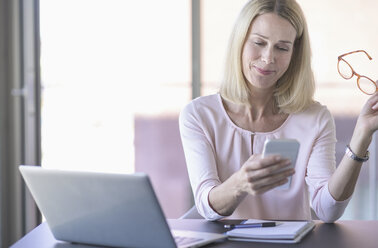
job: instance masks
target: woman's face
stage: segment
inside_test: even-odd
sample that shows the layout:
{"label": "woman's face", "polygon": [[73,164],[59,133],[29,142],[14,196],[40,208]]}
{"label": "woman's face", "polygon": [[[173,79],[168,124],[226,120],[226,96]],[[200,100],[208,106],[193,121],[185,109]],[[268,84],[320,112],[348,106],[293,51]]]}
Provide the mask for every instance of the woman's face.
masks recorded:
{"label": "woman's face", "polygon": [[296,32],[293,26],[285,19],[273,13],[266,13],[255,18],[251,25],[244,44],[242,52],[242,67],[243,73],[249,84],[250,89],[255,90],[274,89],[274,87],[279,78],[283,75],[289,66],[294,47],[294,43],[296,36]]}

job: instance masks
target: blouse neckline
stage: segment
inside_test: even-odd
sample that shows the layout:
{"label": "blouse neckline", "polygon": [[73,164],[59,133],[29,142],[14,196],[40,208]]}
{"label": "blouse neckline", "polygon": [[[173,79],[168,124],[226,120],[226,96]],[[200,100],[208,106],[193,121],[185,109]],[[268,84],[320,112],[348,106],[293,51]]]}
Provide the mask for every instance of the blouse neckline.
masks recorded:
{"label": "blouse neckline", "polygon": [[222,97],[221,97],[220,93],[217,93],[217,97],[220,108],[228,123],[240,132],[244,133],[253,134],[265,134],[263,135],[271,134],[275,133],[279,131],[286,126],[287,123],[292,116],[292,114],[289,114],[285,121],[277,128],[274,130],[267,132],[253,132],[242,128],[238,126],[232,121],[225,108],[222,101]]}

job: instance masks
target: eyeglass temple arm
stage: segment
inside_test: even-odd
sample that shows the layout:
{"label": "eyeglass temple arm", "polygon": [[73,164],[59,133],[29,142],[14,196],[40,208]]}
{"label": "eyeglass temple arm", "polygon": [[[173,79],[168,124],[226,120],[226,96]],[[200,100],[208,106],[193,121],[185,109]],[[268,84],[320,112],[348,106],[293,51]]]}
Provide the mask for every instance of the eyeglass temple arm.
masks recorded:
{"label": "eyeglass temple arm", "polygon": [[366,54],[370,61],[371,60],[373,59],[371,57],[366,51],[362,50],[355,50],[357,51],[353,51],[345,54],[340,55],[339,58],[342,58],[344,56],[359,52],[362,52]]}

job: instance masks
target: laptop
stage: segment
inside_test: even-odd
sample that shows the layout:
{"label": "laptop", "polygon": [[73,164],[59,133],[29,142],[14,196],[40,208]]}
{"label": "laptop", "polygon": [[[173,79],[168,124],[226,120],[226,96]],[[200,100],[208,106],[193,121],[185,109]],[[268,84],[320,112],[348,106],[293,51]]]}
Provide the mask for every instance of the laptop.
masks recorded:
{"label": "laptop", "polygon": [[175,247],[197,247],[226,238],[226,234],[174,230],[170,229],[147,174],[142,173],[128,174],[118,174],[48,169],[37,166],[20,165],[19,169],[37,205],[44,216],[55,239],[74,243],[121,247],[160,247],[164,248]]}

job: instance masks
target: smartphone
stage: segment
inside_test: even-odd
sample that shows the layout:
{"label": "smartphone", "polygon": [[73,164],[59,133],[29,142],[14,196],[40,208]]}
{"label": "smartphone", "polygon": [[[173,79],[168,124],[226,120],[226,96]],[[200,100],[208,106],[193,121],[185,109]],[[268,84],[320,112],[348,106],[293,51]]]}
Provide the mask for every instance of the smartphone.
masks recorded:
{"label": "smartphone", "polygon": [[[276,154],[280,155],[285,158],[289,158],[292,162],[290,166],[288,167],[295,168],[298,153],[300,145],[300,144],[297,140],[293,139],[269,139],[265,141],[263,151],[263,157],[270,155]],[[290,176],[287,183],[276,187],[278,189],[289,189],[291,182],[292,176]]]}

